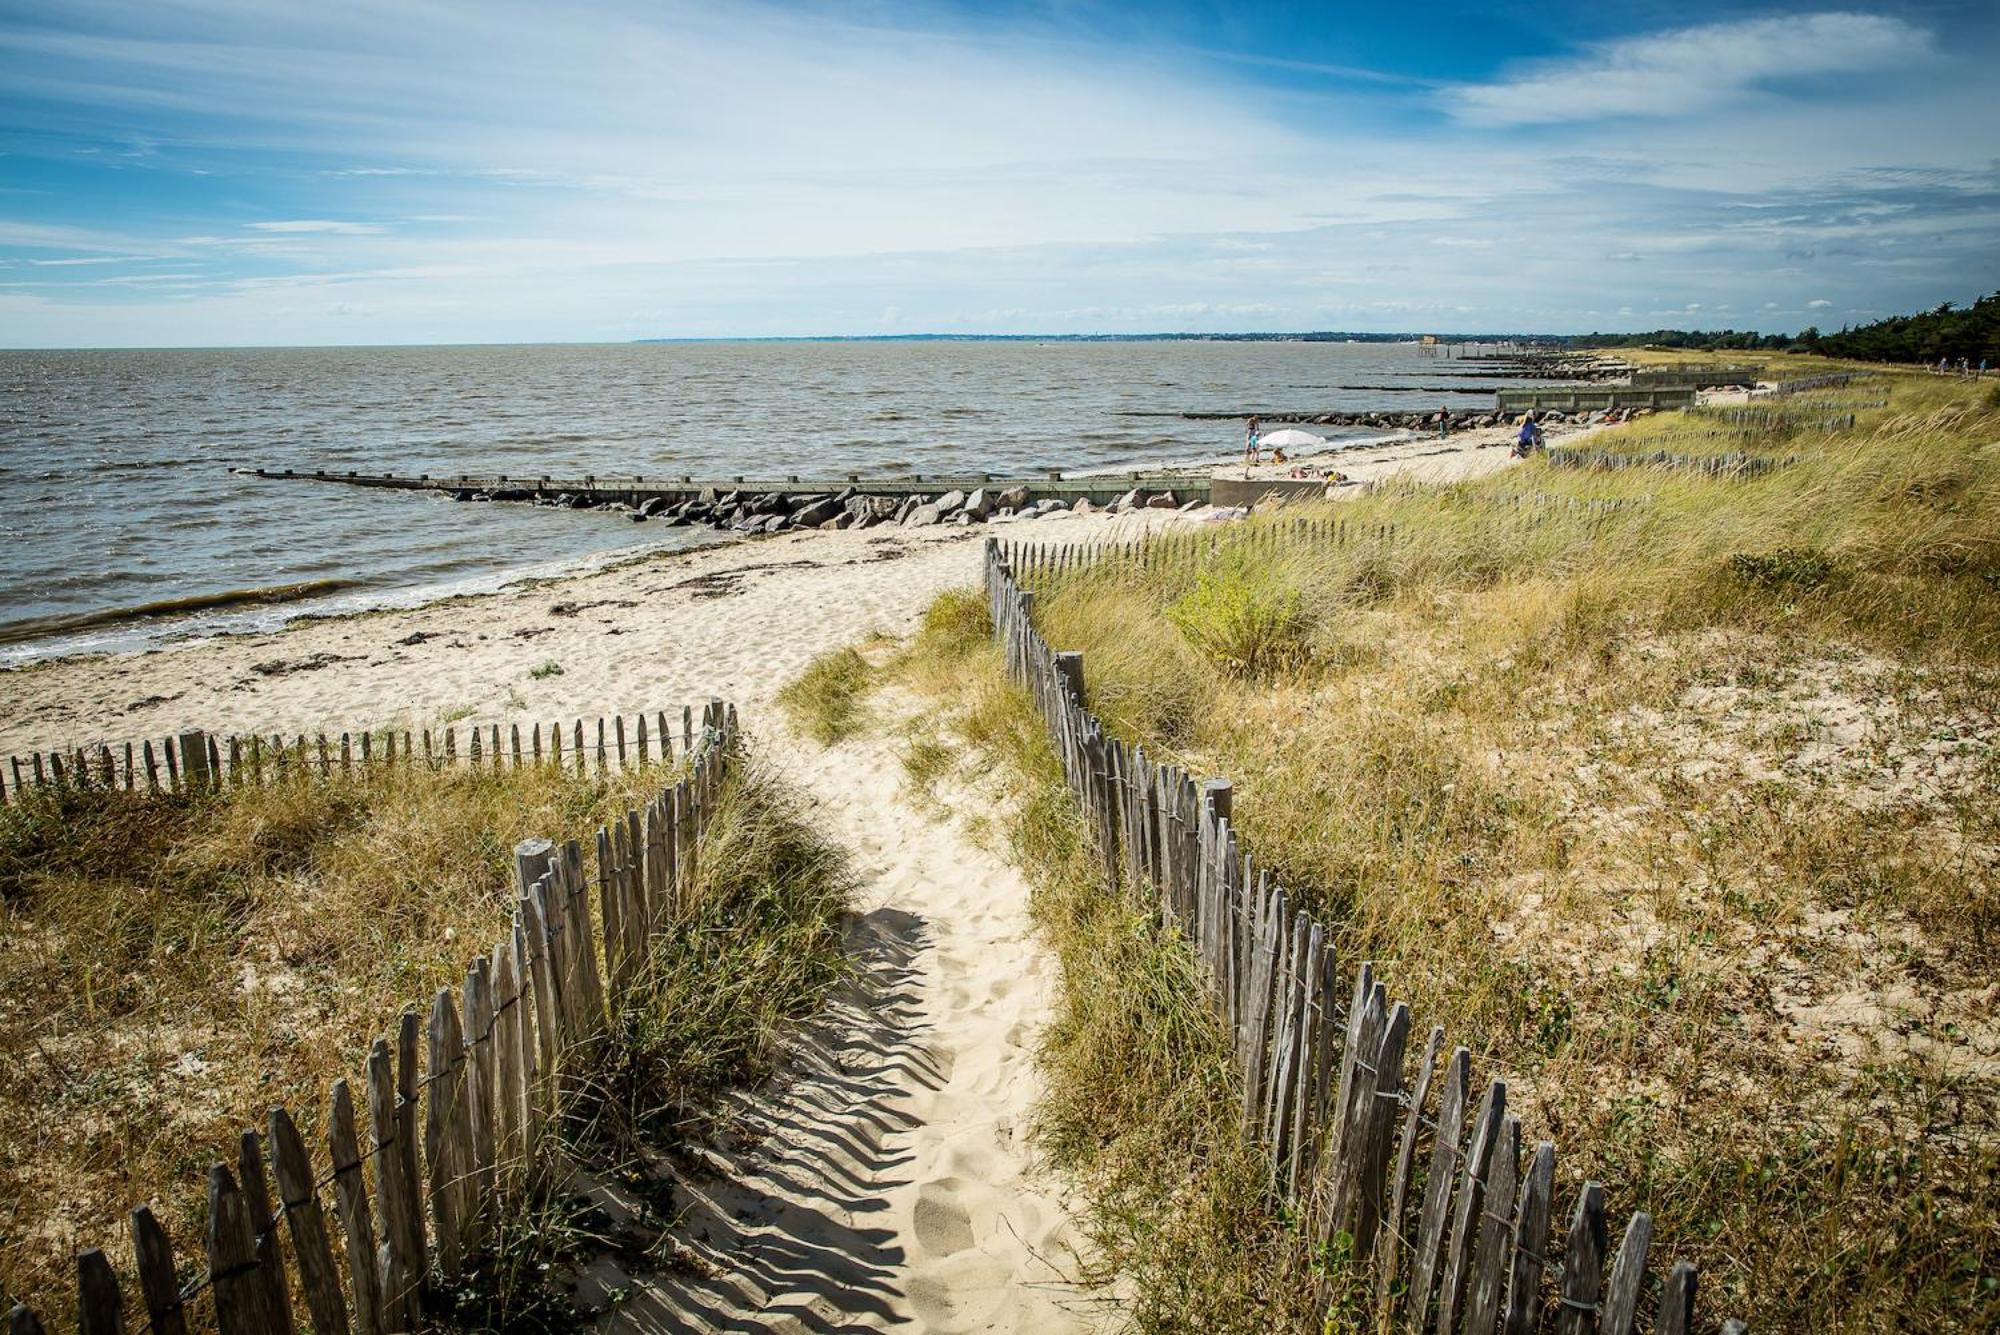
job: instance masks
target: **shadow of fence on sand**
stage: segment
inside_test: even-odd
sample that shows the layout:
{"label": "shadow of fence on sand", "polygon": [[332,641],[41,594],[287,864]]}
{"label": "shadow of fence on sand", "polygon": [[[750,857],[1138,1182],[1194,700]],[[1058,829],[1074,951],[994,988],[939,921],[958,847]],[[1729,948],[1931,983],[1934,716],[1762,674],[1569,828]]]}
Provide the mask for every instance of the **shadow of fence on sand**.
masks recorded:
{"label": "shadow of fence on sand", "polygon": [[939,1089],[944,1080],[925,1047],[917,959],[930,945],[926,922],[914,915],[887,906],[849,920],[845,943],[855,971],[798,1041],[784,1070],[766,1086],[732,1096],[727,1134],[676,1159],[650,1165],[655,1179],[671,1184],[670,1223],[647,1227],[645,1205],[613,1184],[602,1186],[598,1202],[622,1224],[619,1252],[588,1267],[578,1296],[591,1306],[612,1305],[596,1328],[613,1331],[765,1331],[776,1325],[809,1333],[875,1329],[903,1321],[907,1302],[896,1278],[908,1262],[894,1227],[871,1225],[890,1192],[909,1183],[912,1152],[891,1143],[919,1124],[907,1106],[917,1091]]}

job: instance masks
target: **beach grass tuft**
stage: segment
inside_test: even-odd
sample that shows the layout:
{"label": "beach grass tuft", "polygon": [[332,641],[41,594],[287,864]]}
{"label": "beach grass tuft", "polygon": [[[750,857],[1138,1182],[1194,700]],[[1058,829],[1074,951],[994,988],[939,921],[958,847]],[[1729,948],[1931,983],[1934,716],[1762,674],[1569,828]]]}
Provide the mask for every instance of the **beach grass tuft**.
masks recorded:
{"label": "beach grass tuft", "polygon": [[805,671],[780,692],[777,699],[795,725],[824,746],[833,744],[853,734],[861,722],[861,706],[871,668],[858,650],[848,645],[821,655],[810,662]]}

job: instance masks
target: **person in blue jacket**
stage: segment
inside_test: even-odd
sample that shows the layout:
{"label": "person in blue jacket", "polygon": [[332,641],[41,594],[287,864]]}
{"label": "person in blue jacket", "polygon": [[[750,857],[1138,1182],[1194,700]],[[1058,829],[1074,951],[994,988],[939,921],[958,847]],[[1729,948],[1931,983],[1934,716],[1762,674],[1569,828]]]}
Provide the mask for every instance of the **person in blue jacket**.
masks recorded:
{"label": "person in blue jacket", "polygon": [[1535,414],[1531,411],[1521,417],[1515,452],[1518,456],[1525,457],[1542,444],[1542,432],[1535,419]]}

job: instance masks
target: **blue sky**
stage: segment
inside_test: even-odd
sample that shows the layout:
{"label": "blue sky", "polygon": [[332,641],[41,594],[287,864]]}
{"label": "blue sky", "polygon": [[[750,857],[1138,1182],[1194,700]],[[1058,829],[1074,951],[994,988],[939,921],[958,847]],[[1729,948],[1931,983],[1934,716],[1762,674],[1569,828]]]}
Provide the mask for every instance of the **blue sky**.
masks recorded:
{"label": "blue sky", "polygon": [[1987,2],[1878,7],[1709,4],[790,4],[353,0],[325,5],[227,0],[12,0],[0,13],[0,347],[516,341],[926,332],[1102,332],[1324,329],[1411,331],[1835,326],[2000,288],[2000,7]]}

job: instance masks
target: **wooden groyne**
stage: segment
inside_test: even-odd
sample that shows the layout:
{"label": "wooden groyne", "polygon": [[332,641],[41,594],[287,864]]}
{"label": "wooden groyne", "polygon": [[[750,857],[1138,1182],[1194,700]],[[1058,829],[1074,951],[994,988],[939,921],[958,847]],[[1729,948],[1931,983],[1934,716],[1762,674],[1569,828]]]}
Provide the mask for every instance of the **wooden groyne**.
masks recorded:
{"label": "wooden groyne", "polygon": [[1077,475],[1054,471],[1034,477],[1007,477],[986,473],[922,474],[867,478],[853,473],[837,479],[805,478],[795,474],[780,479],[734,476],[724,479],[586,475],[568,478],[487,474],[429,474],[407,475],[255,468],[246,472],[263,479],[336,482],[346,485],[408,491],[484,492],[490,500],[528,501],[565,494],[604,503],[640,504],[652,498],[673,501],[699,498],[702,493],[787,496],[832,495],[844,492],[874,496],[936,495],[953,490],[1026,491],[1031,502],[1046,499],[1108,503],[1134,488],[1144,491],[1173,490],[1196,497],[1204,495],[1208,479],[1200,475],[1136,471]]}
{"label": "wooden groyne", "polygon": [[1198,473],[1122,472],[1070,476],[1057,471],[1033,478],[1003,478],[988,474],[913,474],[883,478],[807,479],[795,474],[780,479],[665,477],[556,477],[484,474],[404,475],[262,469],[242,470],[261,479],[331,482],[378,489],[443,493],[458,501],[531,503],[557,508],[626,512],[636,523],[656,518],[667,524],[695,524],[748,533],[810,528],[837,529],[883,525],[973,524],[1018,516],[1031,517],[1059,510],[1169,508],[1211,502],[1211,479]]}

